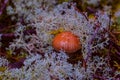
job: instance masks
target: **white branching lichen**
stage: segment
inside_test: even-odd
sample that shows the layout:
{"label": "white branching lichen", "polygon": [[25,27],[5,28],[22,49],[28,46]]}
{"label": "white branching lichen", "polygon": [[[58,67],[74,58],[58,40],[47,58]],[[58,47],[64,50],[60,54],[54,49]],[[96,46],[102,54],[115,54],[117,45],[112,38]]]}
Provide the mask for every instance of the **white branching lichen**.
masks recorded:
{"label": "white branching lichen", "polygon": [[[82,46],[82,54],[85,60],[88,56],[88,55],[95,51],[99,49],[103,49],[106,44],[107,46],[109,38],[106,30],[107,30],[110,24],[109,23],[109,18],[107,14],[102,12],[100,12],[96,13],[97,19],[94,21],[90,21],[90,20],[86,18],[87,14],[78,12],[75,8],[75,4],[66,2],[55,7],[52,6],[52,4],[55,4],[55,0],[51,1],[52,0],[43,0],[44,1],[39,0],[13,0],[14,6],[15,4],[15,8],[14,10],[9,6],[7,9],[9,15],[15,14],[19,15],[17,16],[18,21],[16,31],[15,29],[16,36],[20,36],[11,43],[8,49],[14,51],[16,47],[17,48],[21,48],[27,51],[28,55],[29,54],[26,58],[24,62],[24,66],[20,67],[22,68],[7,69],[3,72],[0,74],[3,78],[3,80],[14,80],[12,79],[19,80],[54,80],[52,79],[64,80],[68,79],[69,80],[83,80],[87,79],[94,80],[93,77],[98,70],[96,69],[100,69],[102,73],[101,77],[102,76],[106,79],[114,79],[109,73],[111,70],[107,64],[107,60],[97,56],[92,59],[90,57],[88,60],[86,69],[80,64],[83,62],[79,61],[77,64],[73,65],[71,64],[67,61],[68,57],[63,51],[59,52],[55,52],[51,45],[52,39],[55,36],[51,34],[48,32],[62,28],[66,31],[70,31],[77,35],[80,39]],[[24,36],[23,32],[26,28],[28,26],[32,26],[32,28],[35,28],[36,34],[36,35],[33,34],[28,36]],[[24,19],[26,24],[22,24],[20,20],[21,20],[21,16],[23,20]],[[49,5],[42,5],[43,1],[47,4],[47,3],[51,2],[50,3]],[[43,57],[38,53],[44,53],[44,57]],[[1,65],[5,62],[3,61],[1,62],[0,63]],[[48,8],[52,8],[51,7],[53,8],[48,11]]]}

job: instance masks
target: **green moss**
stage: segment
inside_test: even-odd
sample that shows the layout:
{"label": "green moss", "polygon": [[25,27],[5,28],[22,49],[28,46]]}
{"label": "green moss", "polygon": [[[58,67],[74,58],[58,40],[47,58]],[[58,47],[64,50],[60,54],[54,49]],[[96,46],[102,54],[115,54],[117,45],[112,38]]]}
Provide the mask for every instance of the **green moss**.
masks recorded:
{"label": "green moss", "polygon": [[70,0],[58,0],[59,5],[60,4],[64,2],[68,2]]}

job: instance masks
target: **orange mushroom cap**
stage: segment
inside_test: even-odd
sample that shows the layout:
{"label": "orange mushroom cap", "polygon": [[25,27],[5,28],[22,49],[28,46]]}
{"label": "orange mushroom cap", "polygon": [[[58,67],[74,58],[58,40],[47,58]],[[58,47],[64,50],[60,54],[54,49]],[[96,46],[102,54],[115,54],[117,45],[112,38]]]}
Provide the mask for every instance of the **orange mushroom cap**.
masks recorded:
{"label": "orange mushroom cap", "polygon": [[68,53],[73,53],[77,51],[81,48],[81,45],[79,44],[81,44],[79,39],[76,35],[69,31],[64,31],[66,32],[62,32],[56,35],[53,40],[52,45],[56,51],[62,50]]}

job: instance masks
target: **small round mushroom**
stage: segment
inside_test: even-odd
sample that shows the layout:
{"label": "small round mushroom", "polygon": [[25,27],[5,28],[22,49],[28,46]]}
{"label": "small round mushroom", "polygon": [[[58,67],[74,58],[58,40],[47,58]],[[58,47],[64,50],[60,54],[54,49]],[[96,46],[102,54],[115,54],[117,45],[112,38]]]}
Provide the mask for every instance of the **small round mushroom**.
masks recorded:
{"label": "small round mushroom", "polygon": [[77,51],[81,48],[81,44],[79,39],[76,35],[69,31],[64,31],[66,32],[62,32],[56,35],[53,40],[52,44],[53,48],[57,51],[62,50],[66,52],[67,53],[73,53]]}

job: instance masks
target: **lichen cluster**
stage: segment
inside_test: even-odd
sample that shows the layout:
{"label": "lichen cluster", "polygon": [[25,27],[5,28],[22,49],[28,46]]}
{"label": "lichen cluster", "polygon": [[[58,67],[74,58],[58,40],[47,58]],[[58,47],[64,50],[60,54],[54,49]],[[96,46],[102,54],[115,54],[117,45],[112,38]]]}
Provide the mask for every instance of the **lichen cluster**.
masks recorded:
{"label": "lichen cluster", "polygon": [[[85,10],[80,10],[77,6],[79,5],[75,3],[75,0],[71,1],[53,0],[12,0],[13,1],[9,1],[9,5],[7,5],[6,10],[6,14],[10,16],[10,21],[11,21],[15,22],[11,35],[7,33],[3,34],[1,32],[0,41],[1,45],[0,52],[1,56],[0,57],[0,79],[5,80],[51,80],[55,79],[60,80],[93,80],[97,79],[104,80],[119,80],[120,72],[120,66],[118,62],[119,52],[115,49],[113,48],[111,42],[110,44],[111,38],[112,36],[114,41],[115,36],[110,33],[111,26],[115,26],[113,24],[117,25],[113,18],[110,17],[110,13],[105,11],[101,10],[100,9],[93,14],[88,12],[81,12]],[[55,35],[63,31],[69,31],[73,33],[78,36],[82,46],[81,50],[80,50],[76,52],[71,55],[67,55],[64,51],[60,51],[60,52],[54,50],[52,46],[52,41]],[[91,2],[95,0],[86,1],[88,2],[82,2],[82,4],[85,3],[93,4],[95,6],[99,5]],[[12,38],[14,38],[8,42],[5,42],[6,36]],[[115,59],[111,57],[114,54]],[[97,1],[101,1],[103,0],[99,0]],[[119,13],[119,11],[115,13]]]}

